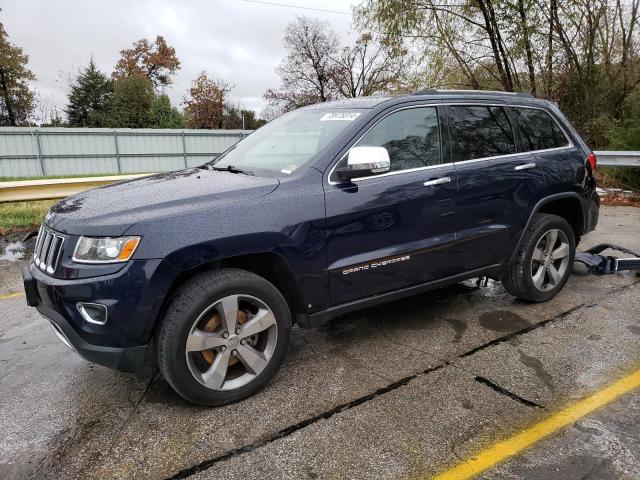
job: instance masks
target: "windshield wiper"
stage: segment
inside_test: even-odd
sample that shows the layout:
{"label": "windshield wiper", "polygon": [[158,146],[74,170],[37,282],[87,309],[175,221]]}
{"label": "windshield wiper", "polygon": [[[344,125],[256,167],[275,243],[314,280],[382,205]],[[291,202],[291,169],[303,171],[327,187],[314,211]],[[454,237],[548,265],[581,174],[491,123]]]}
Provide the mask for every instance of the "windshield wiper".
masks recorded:
{"label": "windshield wiper", "polygon": [[252,171],[239,168],[232,165],[229,165],[225,167],[217,167],[213,165],[209,167],[212,168],[210,169],[217,171],[226,171],[232,173],[243,174],[253,176],[256,174]]}

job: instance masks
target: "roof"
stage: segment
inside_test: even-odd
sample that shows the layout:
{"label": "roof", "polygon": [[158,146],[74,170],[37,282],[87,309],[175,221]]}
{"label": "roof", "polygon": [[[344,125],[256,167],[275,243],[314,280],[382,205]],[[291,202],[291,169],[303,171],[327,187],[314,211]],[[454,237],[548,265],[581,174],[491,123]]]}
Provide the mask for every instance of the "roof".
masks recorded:
{"label": "roof", "polygon": [[517,97],[536,98],[529,94],[521,92],[512,92],[489,90],[452,90],[430,89],[423,89],[412,93],[413,96],[420,96],[424,95],[429,96],[453,96],[457,95],[464,96],[505,96],[510,98]]}
{"label": "roof", "polygon": [[369,96],[365,97],[349,98],[339,100],[317,103],[303,108],[312,109],[326,109],[359,108],[370,109],[384,102],[393,98],[397,98],[399,97],[385,96]]}

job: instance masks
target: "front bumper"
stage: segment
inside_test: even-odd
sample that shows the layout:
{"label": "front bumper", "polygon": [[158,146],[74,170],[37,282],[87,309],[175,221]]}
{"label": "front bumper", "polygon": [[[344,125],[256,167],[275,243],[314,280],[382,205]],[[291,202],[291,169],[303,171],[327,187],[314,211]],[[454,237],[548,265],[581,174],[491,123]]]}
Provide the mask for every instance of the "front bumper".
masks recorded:
{"label": "front bumper", "polygon": [[[23,269],[23,281],[28,305],[33,306],[50,321],[61,340],[90,362],[110,368],[125,371],[137,371],[143,367],[149,346],[155,321],[170,280],[159,260],[132,262],[119,273],[89,279],[75,280],[57,279],[44,274],[32,264]],[[96,302],[108,305],[110,318],[104,326],[88,323],[76,309],[76,302]]]}

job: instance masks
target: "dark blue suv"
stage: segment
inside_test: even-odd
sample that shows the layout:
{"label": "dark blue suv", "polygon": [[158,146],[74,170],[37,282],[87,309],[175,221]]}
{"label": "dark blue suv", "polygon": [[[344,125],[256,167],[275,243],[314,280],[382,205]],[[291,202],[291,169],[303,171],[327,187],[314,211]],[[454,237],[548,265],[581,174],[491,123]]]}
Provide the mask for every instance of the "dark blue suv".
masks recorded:
{"label": "dark blue suv", "polygon": [[164,377],[181,396],[197,404],[217,405],[247,397],[270,381],[284,358],[292,323],[310,328],[346,312],[405,297],[473,277],[500,279],[507,291],[524,300],[538,302],[554,297],[568,281],[579,236],[595,228],[600,208],[594,180],[595,157],[554,104],[522,94],[424,90],[408,96],[346,100],[315,105],[287,113],[247,137],[213,161],[202,166],[114,184],[70,197],[53,206],[38,235],[34,258],[23,274],[28,302],[48,319],[63,342],[93,363],[130,372],[141,368],[149,351],[154,352]]}

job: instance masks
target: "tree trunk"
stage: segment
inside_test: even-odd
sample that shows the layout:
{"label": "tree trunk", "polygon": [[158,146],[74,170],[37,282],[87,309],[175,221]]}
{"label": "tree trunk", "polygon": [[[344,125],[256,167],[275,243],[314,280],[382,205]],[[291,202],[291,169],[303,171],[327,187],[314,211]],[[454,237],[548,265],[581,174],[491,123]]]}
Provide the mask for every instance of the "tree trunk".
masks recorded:
{"label": "tree trunk", "polygon": [[4,71],[0,69],[0,87],[2,90],[2,96],[4,100],[10,125],[13,126],[17,126],[9,92]]}
{"label": "tree trunk", "polygon": [[552,96],[553,69],[552,65],[553,61],[553,41],[555,10],[557,9],[556,0],[550,0],[550,11],[547,54],[546,75],[546,92],[547,98],[551,98]]}
{"label": "tree trunk", "polygon": [[496,67],[504,89],[507,91],[513,91],[513,84],[510,73],[508,64],[504,63],[502,55],[504,52],[501,53],[502,47],[498,45],[499,38],[499,34],[494,28],[495,15],[492,21],[492,15],[489,10],[490,6],[491,5],[485,4],[485,0],[477,0],[477,3],[482,13],[485,24],[484,28],[488,35],[490,41]]}
{"label": "tree trunk", "polygon": [[523,33],[523,37],[525,48],[529,75],[530,89],[532,95],[536,96],[537,91],[536,86],[535,69],[534,65],[531,45],[530,41],[529,32],[524,5],[524,0],[518,0],[518,7]]}

